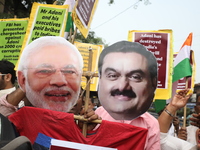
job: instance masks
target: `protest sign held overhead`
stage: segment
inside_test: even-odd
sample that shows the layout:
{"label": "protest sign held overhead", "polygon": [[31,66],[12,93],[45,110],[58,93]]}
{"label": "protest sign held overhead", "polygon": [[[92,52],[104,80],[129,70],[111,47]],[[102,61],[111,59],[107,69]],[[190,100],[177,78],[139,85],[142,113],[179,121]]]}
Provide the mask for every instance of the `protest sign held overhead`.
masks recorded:
{"label": "protest sign held overhead", "polygon": [[154,54],[157,60],[158,66],[158,81],[157,88],[155,96],[155,99],[168,99],[171,97],[172,79],[172,65],[173,61],[172,38],[172,31],[170,30],[150,31],[147,31],[131,30],[133,31],[129,31],[128,39],[129,41],[138,42],[145,46],[146,48]]}
{"label": "protest sign held overhead", "polygon": [[94,14],[98,3],[98,0],[81,0],[81,1],[79,0],[75,7],[75,8],[72,13],[72,17],[74,22],[76,26],[80,31],[85,38],[87,38],[90,27],[93,17]]}
{"label": "protest sign held overhead", "polygon": [[28,22],[28,19],[24,18],[26,19],[1,19],[0,22],[0,60],[3,59],[5,59],[15,64],[16,64],[17,61],[19,56],[22,45],[26,31]]}
{"label": "protest sign held overhead", "polygon": [[[32,8],[28,25],[22,47],[22,51],[21,52],[23,51],[24,47],[36,39],[43,36],[60,36],[64,37],[64,32],[65,30],[68,13],[68,5],[55,5],[41,4],[34,2]],[[18,62],[16,65],[16,69],[18,66]]]}
{"label": "protest sign held overhead", "polygon": [[45,4],[33,3],[32,9],[31,11],[30,18],[23,46],[24,47],[31,42],[36,39],[43,36],[64,36],[65,27],[68,14],[68,5],[51,5]]}

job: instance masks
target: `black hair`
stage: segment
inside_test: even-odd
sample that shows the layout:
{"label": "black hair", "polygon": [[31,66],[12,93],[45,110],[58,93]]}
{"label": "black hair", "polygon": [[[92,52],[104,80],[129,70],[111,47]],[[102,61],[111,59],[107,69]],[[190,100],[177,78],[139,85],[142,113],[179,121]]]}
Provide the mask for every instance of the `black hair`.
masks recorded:
{"label": "black hair", "polygon": [[[14,70],[15,66],[12,62],[11,62],[7,60],[3,59],[0,61],[0,72],[3,74],[11,74],[12,75],[11,80],[12,84],[14,84],[16,80],[16,71]],[[4,79],[4,76],[1,78]]]}
{"label": "black hair", "polygon": [[105,48],[101,53],[99,59],[98,66],[98,70],[101,77],[102,71],[103,61],[105,56],[110,53],[115,52],[123,52],[121,53],[134,52],[143,55],[147,60],[148,69],[150,73],[151,79],[157,78],[157,69],[158,71],[157,61],[153,53],[147,50],[146,47],[141,44],[137,42],[121,41]]}

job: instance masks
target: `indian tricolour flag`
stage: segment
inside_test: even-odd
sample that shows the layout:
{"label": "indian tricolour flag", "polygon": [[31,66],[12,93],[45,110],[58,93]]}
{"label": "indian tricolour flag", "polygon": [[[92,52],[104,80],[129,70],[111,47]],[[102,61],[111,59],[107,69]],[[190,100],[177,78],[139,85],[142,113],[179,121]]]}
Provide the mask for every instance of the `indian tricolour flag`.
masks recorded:
{"label": "indian tricolour flag", "polygon": [[172,82],[175,82],[184,77],[192,76],[192,68],[190,62],[190,53],[192,42],[192,34],[191,32],[182,46],[174,61],[174,65],[173,74]]}
{"label": "indian tricolour flag", "polygon": [[[174,60],[174,64],[172,80],[173,84],[172,85],[172,98],[175,94],[177,89],[178,82],[181,78],[188,77],[192,76],[192,68],[190,62],[190,53],[192,42],[192,33],[190,33],[186,40],[183,44],[180,50],[176,56]],[[171,101],[171,99],[167,100],[155,100],[154,104],[157,112],[162,111],[160,110],[164,109],[165,105]]]}
{"label": "indian tricolour flag", "polygon": [[67,20],[65,32],[64,37],[64,38],[68,39],[67,38],[69,34],[71,28],[73,32],[73,29],[74,31],[73,24],[71,13],[74,8],[75,4],[75,0],[65,0],[64,4],[62,5],[69,5],[68,19]]}
{"label": "indian tricolour flag", "polygon": [[[192,33],[190,33],[186,40],[183,44],[180,50],[176,56],[174,60],[174,64],[172,80],[173,84],[172,85],[172,98],[176,93],[176,92],[178,84],[178,80],[185,77],[191,77],[192,75],[192,67],[190,61],[190,53],[192,42]],[[170,99],[166,102],[169,103],[171,99]]]}

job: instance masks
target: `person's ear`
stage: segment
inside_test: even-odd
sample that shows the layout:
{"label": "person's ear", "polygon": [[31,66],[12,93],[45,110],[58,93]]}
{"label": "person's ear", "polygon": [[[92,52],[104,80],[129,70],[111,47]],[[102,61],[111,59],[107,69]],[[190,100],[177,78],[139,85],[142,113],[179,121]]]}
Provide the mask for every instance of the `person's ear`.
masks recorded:
{"label": "person's ear", "polygon": [[4,76],[4,80],[8,82],[11,81],[12,75],[9,73]]}
{"label": "person's ear", "polygon": [[22,91],[23,90],[25,92],[26,92],[25,89],[25,77],[22,71],[18,71],[17,73],[18,83]]}

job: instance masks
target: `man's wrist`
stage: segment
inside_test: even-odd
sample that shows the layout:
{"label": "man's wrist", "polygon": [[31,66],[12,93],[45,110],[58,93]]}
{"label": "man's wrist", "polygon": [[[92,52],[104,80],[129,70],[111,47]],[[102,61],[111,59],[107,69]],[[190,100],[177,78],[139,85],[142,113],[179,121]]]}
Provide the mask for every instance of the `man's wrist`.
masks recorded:
{"label": "man's wrist", "polygon": [[170,113],[174,115],[177,111],[179,109],[173,105],[170,103],[169,103],[166,108]]}
{"label": "man's wrist", "polygon": [[165,109],[164,111],[170,116],[173,118],[175,117],[169,110]]}

